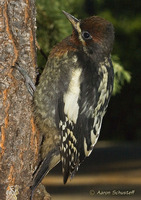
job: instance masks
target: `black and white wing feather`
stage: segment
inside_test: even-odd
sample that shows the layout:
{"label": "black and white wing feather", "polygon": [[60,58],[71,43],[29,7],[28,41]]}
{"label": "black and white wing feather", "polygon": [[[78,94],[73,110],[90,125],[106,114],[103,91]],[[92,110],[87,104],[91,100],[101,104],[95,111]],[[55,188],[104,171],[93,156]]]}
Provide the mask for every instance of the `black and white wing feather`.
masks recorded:
{"label": "black and white wing feather", "polygon": [[103,117],[104,115],[111,95],[112,89],[108,88],[110,84],[108,83],[111,81],[110,77],[113,77],[113,71],[109,72],[109,68],[110,62],[106,65],[104,61],[99,67],[95,66],[90,66],[86,68],[74,68],[71,72],[70,81],[68,87],[66,91],[60,98],[58,103],[59,123],[59,127],[61,131],[61,145],[60,149],[62,164],[62,169],[64,177],[64,183],[66,183],[69,176],[73,176],[76,171],[77,171],[80,164],[85,158],[85,157],[89,156],[92,150],[98,139]]}
{"label": "black and white wing feather", "polygon": [[73,176],[73,175],[77,170],[80,163],[80,153],[78,150],[78,142],[75,131],[76,127],[77,120],[79,115],[79,107],[78,103],[80,95],[81,75],[82,69],[78,68],[79,69],[73,69],[71,72],[71,79],[67,90],[65,94],[63,94],[58,103],[59,123],[59,127],[61,130],[61,145],[60,149],[62,164],[62,170],[64,178],[64,183],[66,183],[69,175]]}

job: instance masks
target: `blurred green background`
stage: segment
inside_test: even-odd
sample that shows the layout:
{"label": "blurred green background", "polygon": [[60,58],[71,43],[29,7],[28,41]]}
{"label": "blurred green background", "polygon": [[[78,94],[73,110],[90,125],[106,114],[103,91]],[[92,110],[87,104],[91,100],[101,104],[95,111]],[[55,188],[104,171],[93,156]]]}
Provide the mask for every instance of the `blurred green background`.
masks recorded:
{"label": "blurred green background", "polygon": [[[115,28],[115,41],[112,56],[115,73],[115,82],[113,95],[110,102],[107,113],[105,116],[100,136],[100,140],[111,140],[136,141],[141,140],[141,82],[140,78],[141,72],[141,46],[140,42],[141,34],[141,0],[77,0],[36,0],[37,8],[37,39],[40,46],[47,55],[47,57],[51,49],[55,44],[63,39],[70,34],[72,29],[70,24],[62,12],[62,9],[70,13],[79,19],[94,15],[98,15],[112,22]],[[38,51],[38,65],[41,71],[47,62]]]}

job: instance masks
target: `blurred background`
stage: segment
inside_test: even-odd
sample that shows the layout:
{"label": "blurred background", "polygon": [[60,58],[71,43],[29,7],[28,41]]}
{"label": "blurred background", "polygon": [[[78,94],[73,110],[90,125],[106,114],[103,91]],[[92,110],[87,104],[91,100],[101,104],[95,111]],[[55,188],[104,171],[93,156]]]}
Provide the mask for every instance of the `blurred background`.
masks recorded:
{"label": "blurred background", "polygon": [[[140,41],[141,35],[141,0],[135,0],[72,0],[36,0],[37,8],[37,39],[40,46],[46,54],[48,56],[51,49],[55,44],[63,39],[71,33],[72,27],[61,11],[64,10],[70,13],[79,19],[94,15],[98,15],[108,20],[113,23],[115,30],[115,41],[112,56],[115,74],[115,79],[113,95],[110,101],[108,109],[103,121],[100,137],[95,149],[90,157],[86,160],[85,160],[75,178],[65,186],[62,184],[61,169],[61,165],[59,165],[44,179],[44,183],[47,185],[47,189],[52,195],[54,200],[85,199],[136,199],[141,198],[141,142],[141,69],[141,45]],[[46,62],[42,55],[38,51],[38,61],[39,71],[41,72]],[[117,191],[128,191],[134,193],[133,195],[125,194],[111,195],[114,189]],[[107,194],[99,194],[99,191],[107,191]]]}

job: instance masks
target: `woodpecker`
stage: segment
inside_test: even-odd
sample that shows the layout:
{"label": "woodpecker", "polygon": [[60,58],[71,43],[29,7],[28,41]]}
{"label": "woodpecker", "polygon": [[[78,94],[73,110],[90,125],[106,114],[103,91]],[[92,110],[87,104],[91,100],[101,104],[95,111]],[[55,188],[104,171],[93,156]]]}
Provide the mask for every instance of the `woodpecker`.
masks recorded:
{"label": "woodpecker", "polygon": [[38,84],[34,93],[34,112],[37,125],[44,138],[41,150],[42,162],[35,174],[32,187],[31,186],[32,191],[36,188],[46,174],[56,165],[61,161],[62,163],[63,182],[66,183],[69,177],[73,177],[83,160],[90,155],[98,139],[101,127],[103,117],[105,113],[112,93],[114,76],[112,63],[111,60],[111,55],[114,39],[114,29],[112,24],[101,17],[95,16],[90,17],[83,20],[79,20],[67,12],[63,11],[63,12],[72,25],[73,29],[72,34],[66,38],[54,47],[49,55],[47,63],[42,73]]}

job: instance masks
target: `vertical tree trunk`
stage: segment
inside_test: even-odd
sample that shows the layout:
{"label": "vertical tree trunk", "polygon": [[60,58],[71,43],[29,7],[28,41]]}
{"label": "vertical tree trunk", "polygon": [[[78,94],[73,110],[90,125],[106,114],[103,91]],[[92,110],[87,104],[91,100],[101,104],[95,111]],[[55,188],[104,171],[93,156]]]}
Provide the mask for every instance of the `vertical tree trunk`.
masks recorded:
{"label": "vertical tree trunk", "polygon": [[[32,111],[32,98],[28,92],[23,81],[21,74],[17,71],[11,68],[17,62],[27,71],[32,79],[35,80],[36,57],[35,38],[35,0],[0,0],[0,200],[28,200],[30,197],[30,187],[33,173],[37,164],[38,160],[39,146],[41,137],[35,128]],[[42,199],[40,196],[35,199]]]}

